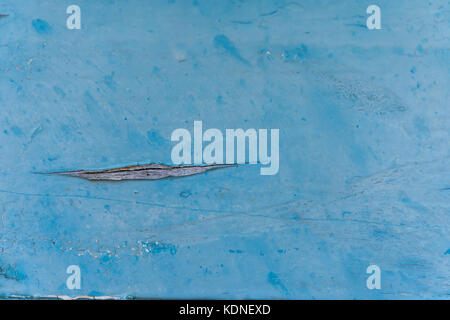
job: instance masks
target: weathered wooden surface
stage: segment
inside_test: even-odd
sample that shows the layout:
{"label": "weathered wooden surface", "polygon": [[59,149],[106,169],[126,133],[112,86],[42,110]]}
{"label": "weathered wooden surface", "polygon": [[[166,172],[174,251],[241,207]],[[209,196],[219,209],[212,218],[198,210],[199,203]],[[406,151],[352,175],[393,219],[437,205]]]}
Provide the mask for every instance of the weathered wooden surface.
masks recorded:
{"label": "weathered wooden surface", "polygon": [[[450,269],[449,213],[450,205],[449,129],[450,125],[450,6],[448,1],[372,1],[382,8],[382,30],[366,29],[366,1],[137,1],[72,1],[82,9],[82,30],[67,30],[65,4],[56,0],[0,2],[0,45],[0,296],[104,296],[162,298],[351,298],[363,299],[448,298]],[[97,182],[34,173],[88,169],[97,170],[154,162],[170,164],[171,132],[177,128],[191,128],[194,120],[201,120],[210,128],[280,128],[280,173],[261,177],[258,166],[241,166],[178,179],[150,181]],[[80,291],[66,288],[67,265],[79,265],[83,276]],[[381,266],[382,290],[368,290],[366,268],[372,264]]]}

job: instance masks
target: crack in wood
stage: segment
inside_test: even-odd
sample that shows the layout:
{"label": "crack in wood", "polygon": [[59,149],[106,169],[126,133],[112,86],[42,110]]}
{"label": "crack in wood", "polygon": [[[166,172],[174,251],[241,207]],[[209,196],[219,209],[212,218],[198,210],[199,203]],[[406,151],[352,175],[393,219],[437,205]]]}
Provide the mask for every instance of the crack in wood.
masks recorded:
{"label": "crack in wood", "polygon": [[102,181],[100,180],[109,181],[134,180],[156,180],[174,177],[184,177],[199,174],[210,170],[223,168],[237,165],[233,164],[196,165],[192,166],[171,166],[155,163],[144,165],[135,165],[103,170],[93,171],[82,170],[74,171],[58,172],[46,173],[51,174],[66,175],[91,180]]}

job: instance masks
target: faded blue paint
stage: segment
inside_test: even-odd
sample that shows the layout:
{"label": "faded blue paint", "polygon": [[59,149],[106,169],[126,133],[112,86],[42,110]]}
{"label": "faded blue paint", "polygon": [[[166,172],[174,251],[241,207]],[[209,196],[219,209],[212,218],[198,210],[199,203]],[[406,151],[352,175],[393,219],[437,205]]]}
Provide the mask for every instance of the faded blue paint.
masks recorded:
{"label": "faded blue paint", "polygon": [[[450,10],[448,1],[401,0],[397,1],[217,1],[73,1],[82,9],[82,30],[67,30],[65,7],[73,2],[23,0],[0,4],[0,13],[10,15],[0,19],[0,259],[0,295],[109,295],[160,298],[339,298],[362,299],[449,298],[450,131]],[[280,128],[280,172],[274,176],[260,176],[258,166],[242,166],[174,180],[109,183],[35,174],[39,172],[108,168],[151,161],[170,163],[170,133],[177,128],[192,129],[194,120],[202,120],[206,128]],[[369,31],[365,27],[367,5],[377,3],[382,9],[382,30]],[[72,263],[81,266],[82,290],[67,290],[65,269]],[[371,264],[379,265],[382,272],[382,290],[366,289],[366,268]]]}

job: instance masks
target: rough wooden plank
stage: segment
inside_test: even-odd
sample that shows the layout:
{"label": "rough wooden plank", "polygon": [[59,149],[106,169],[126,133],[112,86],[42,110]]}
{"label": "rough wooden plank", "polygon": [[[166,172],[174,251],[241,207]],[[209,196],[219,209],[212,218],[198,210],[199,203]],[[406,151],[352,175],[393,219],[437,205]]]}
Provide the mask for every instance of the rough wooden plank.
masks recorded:
{"label": "rough wooden plank", "polygon": [[[20,0],[0,3],[0,35],[0,297],[58,297],[223,298],[340,299],[448,299],[450,271],[450,165],[450,77],[450,9],[443,1],[402,0],[373,2],[381,8],[382,29],[366,29],[367,4],[359,0],[245,1],[74,1],[82,10],[81,30],[66,29],[66,5],[56,0]],[[66,172],[75,168],[113,168],[152,161],[171,165],[171,133],[178,128],[190,128],[195,120],[202,120],[206,128],[280,129],[280,167],[277,175],[261,176],[259,166],[242,166],[174,179],[148,181],[94,182],[57,175],[41,175],[34,172]],[[366,283],[370,264],[381,267],[381,289],[368,290]],[[81,289],[67,288],[68,265],[81,267]]]}

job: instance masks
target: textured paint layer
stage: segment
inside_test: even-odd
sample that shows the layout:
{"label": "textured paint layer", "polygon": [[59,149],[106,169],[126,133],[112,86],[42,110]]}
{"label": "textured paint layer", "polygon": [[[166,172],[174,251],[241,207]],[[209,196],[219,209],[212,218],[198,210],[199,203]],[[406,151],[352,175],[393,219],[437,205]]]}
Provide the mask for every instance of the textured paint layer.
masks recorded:
{"label": "textured paint layer", "polygon": [[[133,0],[72,1],[81,8],[82,30],[67,30],[66,2],[54,0],[25,0],[0,2],[0,32],[0,297],[77,297],[206,298],[361,299],[448,298],[450,285],[450,89],[450,6],[448,1],[401,0],[372,2],[356,0],[149,1]],[[170,164],[171,134],[174,129],[188,127],[197,119],[209,128],[280,128],[280,167],[277,175],[261,177],[258,166],[242,166],[176,179],[149,181],[96,182],[56,175],[41,175],[34,172],[62,172],[89,168],[100,170],[152,162]],[[366,7],[375,3],[381,8],[382,30],[366,29]],[[366,268],[374,264],[381,268],[381,290],[368,290]],[[70,264],[81,267],[81,289],[68,290],[66,269]]]}

